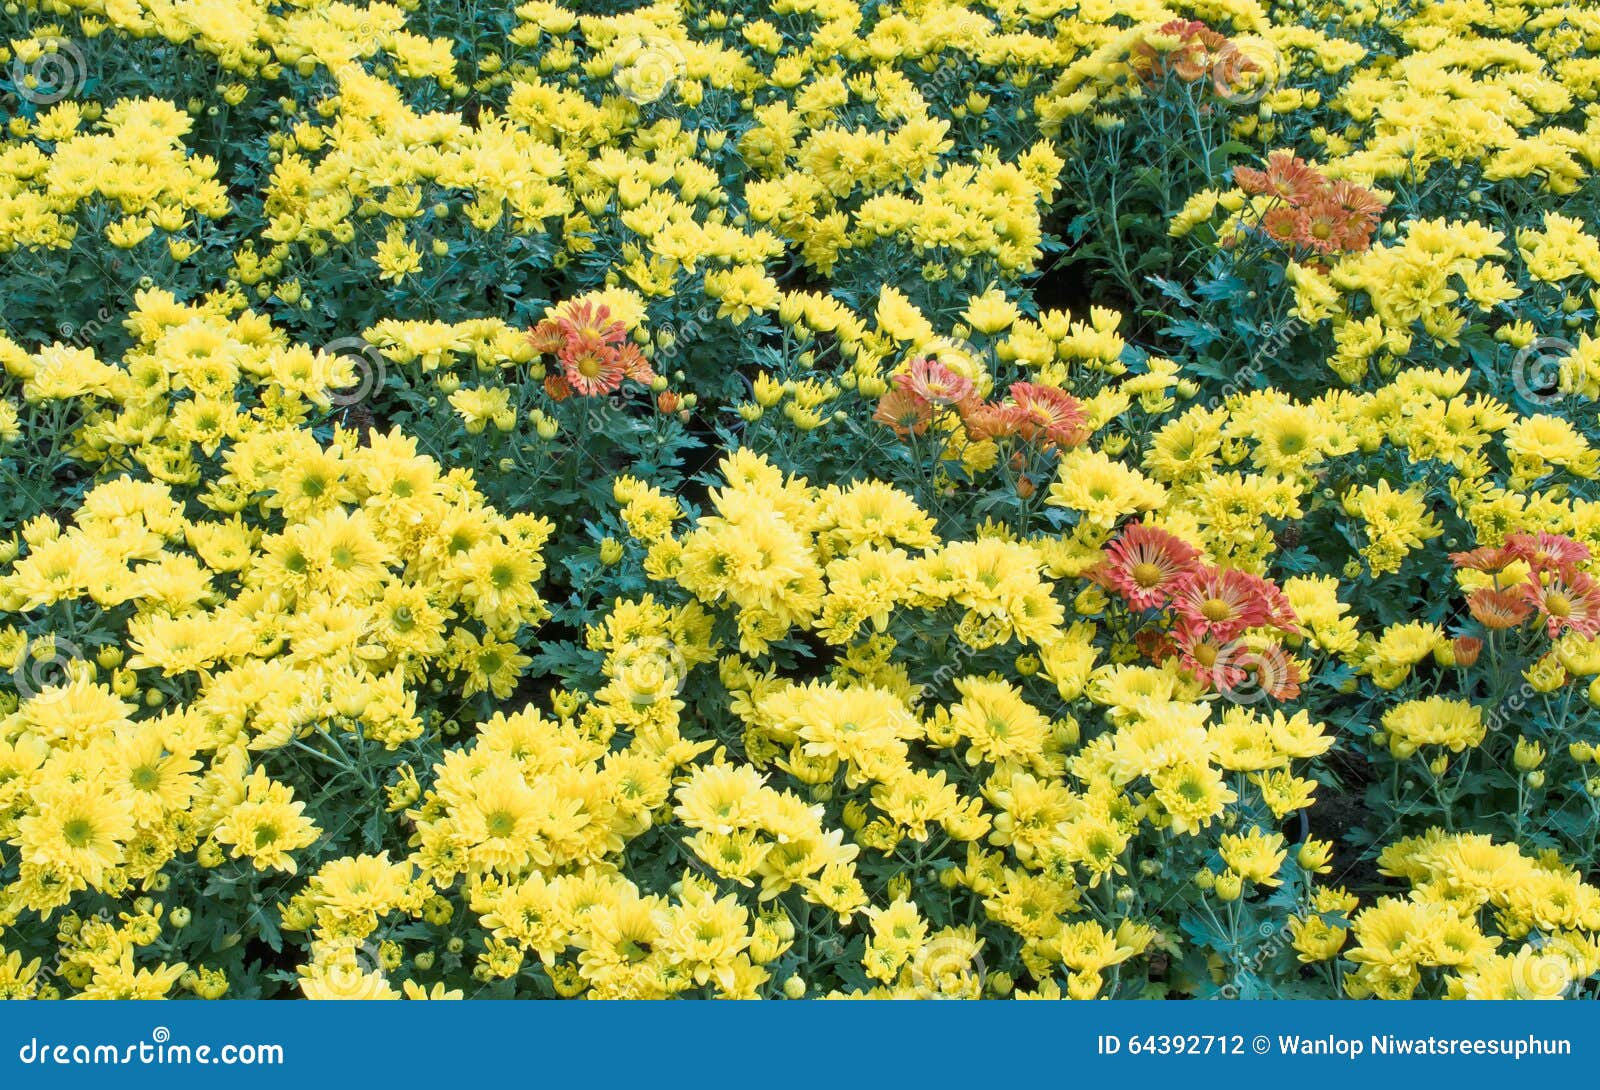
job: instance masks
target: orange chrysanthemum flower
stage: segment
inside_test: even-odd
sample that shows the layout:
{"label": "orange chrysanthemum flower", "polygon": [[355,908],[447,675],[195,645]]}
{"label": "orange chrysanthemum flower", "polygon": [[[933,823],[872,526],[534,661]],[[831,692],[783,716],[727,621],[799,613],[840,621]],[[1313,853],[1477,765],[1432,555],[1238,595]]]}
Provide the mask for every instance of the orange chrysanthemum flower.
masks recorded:
{"label": "orange chrysanthemum flower", "polygon": [[970,379],[955,372],[937,360],[920,357],[911,361],[908,370],[896,375],[894,381],[897,388],[922,399],[937,407],[958,406],[968,403],[975,397],[975,387]]}
{"label": "orange chrysanthemum flower", "polygon": [[602,344],[591,343],[570,351],[566,349],[558,355],[563,375],[573,392],[585,396],[605,396],[621,387],[625,374],[621,359],[616,351]]}
{"label": "orange chrysanthemum flower", "polygon": [[[1200,21],[1175,19],[1161,25],[1156,32],[1161,38],[1178,40],[1170,49],[1165,41],[1154,45],[1149,40],[1137,42],[1129,52],[1130,66],[1147,82],[1156,82],[1169,72],[1187,82],[1195,82],[1207,76],[1230,44],[1229,39]],[[1248,59],[1237,63],[1237,71],[1253,70],[1255,66]]]}
{"label": "orange chrysanthemum flower", "polygon": [[1548,577],[1547,583],[1531,578],[1523,587],[1526,600],[1538,610],[1549,637],[1553,639],[1568,630],[1590,638],[1600,634],[1600,586],[1589,576],[1581,572],[1569,571]]}
{"label": "orange chrysanthemum flower", "polygon": [[880,399],[873,419],[894,429],[897,435],[903,439],[915,434],[920,435],[924,433],[932,420],[932,405],[926,400],[897,387],[889,389]]}
{"label": "orange chrysanthemum flower", "polygon": [[1013,404],[973,402],[960,407],[962,423],[969,437],[975,441],[1003,438],[1017,434],[1022,424],[1021,417]]}
{"label": "orange chrysanthemum flower", "polygon": [[1515,532],[1506,536],[1505,549],[1509,556],[1526,561],[1536,572],[1553,571],[1565,571],[1590,559],[1591,554],[1587,546],[1567,536],[1542,532],[1535,534]]}
{"label": "orange chrysanthemum flower", "polygon": [[1176,591],[1173,604],[1181,623],[1195,631],[1205,631],[1221,642],[1231,641],[1248,629],[1269,624],[1273,619],[1274,609],[1264,580],[1244,572],[1228,569],[1203,568],[1190,575]]}
{"label": "orange chrysanthemum flower", "polygon": [[1499,572],[1516,558],[1509,550],[1501,547],[1480,546],[1470,551],[1450,553],[1452,564],[1458,569],[1468,569],[1488,573]]}
{"label": "orange chrysanthemum flower", "polygon": [[1235,168],[1234,180],[1248,195],[1272,197],[1275,203],[1261,215],[1260,228],[1274,241],[1320,255],[1367,250],[1385,204],[1371,191],[1348,181],[1333,181],[1302,160],[1285,150],[1269,154],[1265,171],[1243,166]]}
{"label": "orange chrysanthemum flower", "polygon": [[1520,626],[1532,614],[1532,607],[1522,592],[1515,588],[1501,588],[1485,587],[1473,592],[1467,599],[1468,608],[1474,618],[1491,630],[1505,630]]}
{"label": "orange chrysanthemum flower", "polygon": [[1087,416],[1078,400],[1060,389],[1017,381],[1010,386],[1009,393],[1018,423],[1017,432],[1025,440],[1051,446],[1070,447],[1081,443],[1087,436]]}
{"label": "orange chrysanthemum flower", "polygon": [[1287,151],[1273,151],[1268,157],[1265,171],[1239,165],[1234,171],[1235,183],[1252,196],[1273,196],[1294,206],[1312,200],[1321,191],[1324,184],[1323,176],[1305,161]]}
{"label": "orange chrysanthemum flower", "polygon": [[1194,570],[1200,552],[1181,539],[1159,528],[1135,523],[1124,529],[1106,549],[1106,558],[1095,570],[1096,579],[1122,596],[1133,610],[1160,608],[1165,605],[1175,591]]}

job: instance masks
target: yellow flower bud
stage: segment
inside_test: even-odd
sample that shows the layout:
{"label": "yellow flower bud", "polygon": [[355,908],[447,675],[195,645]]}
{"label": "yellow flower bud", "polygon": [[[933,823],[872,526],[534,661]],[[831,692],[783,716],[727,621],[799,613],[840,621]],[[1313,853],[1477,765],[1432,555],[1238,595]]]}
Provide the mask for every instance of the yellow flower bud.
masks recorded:
{"label": "yellow flower bud", "polygon": [[1559,656],[1552,652],[1532,664],[1524,673],[1524,677],[1536,692],[1545,693],[1557,691],[1567,680],[1566,670],[1560,661]]}
{"label": "yellow flower bud", "polygon": [[1311,873],[1326,874],[1332,870],[1330,864],[1333,852],[1333,845],[1329,842],[1311,838],[1301,844],[1297,852],[1297,861],[1302,868]]}
{"label": "yellow flower bud", "polygon": [[1107,607],[1109,600],[1104,590],[1097,585],[1090,585],[1078,594],[1074,602],[1074,608],[1080,616],[1093,616],[1099,614]]}

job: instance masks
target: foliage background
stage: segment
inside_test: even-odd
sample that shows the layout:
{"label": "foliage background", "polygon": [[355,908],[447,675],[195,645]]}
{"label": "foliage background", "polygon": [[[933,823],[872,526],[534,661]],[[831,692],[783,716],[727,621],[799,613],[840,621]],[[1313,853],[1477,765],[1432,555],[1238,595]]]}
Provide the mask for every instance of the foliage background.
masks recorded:
{"label": "foliage background", "polygon": [[[1448,554],[1543,530],[1594,546],[1596,343],[1597,16],[1568,4],[778,2],[728,11],[720,4],[24,3],[0,15],[0,320],[4,320],[0,530],[11,535],[0,861],[5,987],[18,994],[465,994],[479,995],[830,994],[1317,995],[1576,994],[1600,965],[1592,628],[1538,624],[1490,632],[1465,601],[1479,586]],[[1148,513],[1216,562],[1287,588],[1305,629],[1286,641],[1302,684],[1279,708],[1150,663],[1133,617],[1084,578],[1116,529]],[[1175,830],[1148,773],[1113,783],[1092,755],[1180,722],[1202,704],[1209,746],[1243,715],[1316,803],[1280,811],[1243,769],[1230,769],[1213,824]],[[1069,392],[1087,412],[1087,444],[982,446],[950,419],[907,439],[873,416],[908,361],[933,357],[998,399],[1018,380]],[[753,569],[747,598],[673,569],[672,550],[754,522],[731,516],[741,473],[752,499],[802,527],[801,567],[863,623],[838,639],[809,606],[753,638],[786,575]],[[760,840],[816,824],[812,865],[753,890],[699,852],[684,796],[722,764],[757,770],[813,819],[764,794]],[[1273,238],[1233,174],[1282,148],[1383,199],[1372,246],[1329,252]],[[554,782],[607,837],[546,859],[497,860],[465,814],[493,810],[443,770],[510,748],[529,791]],[[526,330],[582,301],[605,304],[659,377],[603,396],[554,398]],[[912,744],[893,777],[871,761],[809,769],[766,701],[790,698],[801,721],[865,689],[894,694]],[[257,597],[279,542],[326,534],[335,510],[370,523],[385,575],[266,606]],[[373,626],[391,590],[455,614],[414,650],[270,650],[270,631]],[[976,680],[1007,684],[1010,714],[1049,731],[1023,759],[974,760],[972,738],[939,741]],[[141,744],[164,766],[165,801],[131,827],[102,815],[125,798],[70,803],[88,753],[134,774]],[[1060,619],[994,634],[959,594],[918,589],[930,556],[958,565],[972,569]],[[220,837],[285,791],[315,825],[286,868]],[[952,810],[934,834],[873,800],[906,772],[937,775],[988,822],[978,834]],[[377,497],[417,457],[448,517],[428,507],[420,537]],[[115,830],[99,862],[39,846],[71,804]],[[1195,76],[1139,60],[1181,48],[1172,20],[1200,20],[1230,42]],[[887,589],[850,590],[839,558],[894,550]],[[183,665],[148,634],[175,618],[204,646]],[[564,921],[552,935],[509,922],[508,890]],[[1291,758],[1282,726],[1300,712],[1331,748]],[[1081,826],[1084,812],[1114,828],[1114,864],[1095,865]],[[1410,750],[1392,740],[1409,707],[1445,733]],[[218,526],[237,514],[248,563],[217,562]],[[217,709],[267,703],[274,687],[297,697],[278,723]],[[1280,836],[1262,871],[1221,836]],[[348,488],[299,504],[323,457]],[[624,758],[639,765],[642,803],[613,806]],[[1037,854],[992,831],[1027,819],[1046,831]],[[840,528],[876,503],[895,531]],[[782,478],[722,458],[735,449],[766,458]],[[256,633],[254,650],[215,642],[230,625]],[[426,827],[472,857],[455,868]],[[515,840],[561,843],[553,826]]]}

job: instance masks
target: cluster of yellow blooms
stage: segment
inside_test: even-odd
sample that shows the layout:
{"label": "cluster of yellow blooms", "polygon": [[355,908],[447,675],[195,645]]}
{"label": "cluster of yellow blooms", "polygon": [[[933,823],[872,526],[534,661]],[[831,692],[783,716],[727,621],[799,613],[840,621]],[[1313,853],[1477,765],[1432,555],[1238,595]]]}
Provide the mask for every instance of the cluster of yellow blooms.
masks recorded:
{"label": "cluster of yellow blooms", "polygon": [[[34,142],[9,144],[0,156],[0,195],[5,197],[7,214],[0,222],[0,254],[24,247],[67,248],[78,233],[75,213],[92,199],[115,202],[123,217],[106,225],[106,239],[119,248],[133,248],[158,229],[176,237],[197,217],[219,218],[231,209],[224,186],[216,180],[217,164],[206,156],[189,154],[183,141],[193,125],[192,117],[162,99],[123,100],[94,118],[103,132],[81,132],[87,117],[83,109],[71,102],[56,107],[37,123]],[[175,237],[169,243],[173,257],[182,261],[194,254],[195,243]],[[40,150],[39,141],[55,145],[50,155]]]}
{"label": "cluster of yellow blooms", "polygon": [[[1143,831],[1189,837],[1211,826],[1247,788],[1257,809],[1278,818],[1310,804],[1314,784],[1295,775],[1291,764],[1323,754],[1333,741],[1304,714],[1258,713],[1237,705],[1216,716],[1195,679],[1174,668],[1100,665],[1094,624],[1068,623],[1045,578],[1049,544],[994,535],[942,543],[911,498],[875,482],[819,489],[788,477],[759,457],[740,452],[723,463],[727,486],[714,492],[714,510],[680,537],[671,536],[670,500],[636,480],[618,484],[625,522],[648,547],[647,570],[690,591],[701,608],[730,610],[744,654],[723,656],[718,670],[744,728],[741,745],[750,765],[715,765],[691,779],[678,814],[702,863],[724,878],[778,893],[797,877],[817,873],[806,894],[847,920],[867,903],[850,864],[860,850],[890,855],[904,842],[927,845],[933,836],[968,845],[966,862],[940,881],[980,896],[987,915],[1022,939],[1020,957],[1043,979],[1052,963],[1071,966],[1073,995],[1095,995],[1104,969],[1146,949],[1153,934],[1126,921],[1114,939],[1089,916],[1073,921],[1085,892],[1126,874],[1128,844]],[[955,611],[952,630],[969,649],[1014,643],[1028,649],[1063,702],[1085,696],[1115,727],[1087,742],[1063,703],[1046,715],[1005,679],[969,675],[953,679],[959,702],[933,705],[908,673],[904,653],[883,630],[890,612],[925,618],[930,631],[941,611]],[[875,916],[866,964],[869,977],[895,987],[922,986],[918,956],[946,956],[954,937],[930,931],[913,903],[901,900]],[[781,813],[808,814],[800,799],[764,787],[762,773],[779,769],[814,798],[829,798],[837,784],[867,794],[843,810],[854,843],[827,842],[811,824],[803,837]],[[811,629],[841,650],[827,680],[796,684],[756,660],[796,626]],[[1247,835],[1221,839],[1232,882],[1276,884],[1283,839],[1253,827]],[[839,639],[841,618],[878,630],[862,639]],[[678,637],[662,626],[653,639],[676,648]],[[973,982],[958,972],[948,983],[958,991]]]}
{"label": "cluster of yellow blooms", "polygon": [[[776,0],[746,14],[667,0],[618,15],[527,0],[473,57],[417,4],[22,0],[54,22],[0,44],[0,64],[27,74],[64,42],[126,39],[203,62],[224,81],[186,106],[157,95],[41,102],[10,120],[0,147],[0,259],[86,258],[112,284],[152,269],[99,333],[46,341],[0,331],[0,469],[48,445],[62,482],[0,545],[0,996],[218,997],[292,989],[310,998],[804,996],[1100,998],[1238,988],[1262,921],[1288,929],[1283,981],[1361,997],[1550,998],[1600,973],[1600,890],[1586,881],[1600,828],[1593,707],[1600,707],[1600,460],[1586,417],[1600,392],[1600,235],[1554,202],[1587,192],[1600,159],[1600,18],[1583,6],[1202,3]],[[1307,243],[1282,257],[1281,317],[1330,336],[1329,389],[1301,395],[1189,369],[1111,306],[1045,306],[1026,286],[1064,242],[1072,132],[1128,127],[1209,36],[1245,53],[1259,93],[1227,126],[1268,167],[1187,194],[1158,231],[1248,264],[1263,234]],[[689,422],[700,395],[729,410],[702,430],[727,446],[682,490],[605,453],[593,509],[491,500],[500,482],[462,465],[481,446],[511,478],[548,453],[580,451],[609,420]],[[1336,857],[1317,799],[1360,789],[1387,806],[1427,796],[1446,826],[1379,841],[1373,881]],[[1544,310],[1574,339],[1526,412],[1478,357],[1540,346]],[[1347,202],[1343,225],[1270,226],[1300,191]],[[1487,836],[1466,806],[1494,767],[1518,811]],[[265,117],[258,148],[220,148],[214,118],[236,107]],[[1579,801],[1580,818],[1524,828],[1544,790]],[[733,365],[692,346],[710,329],[757,347]],[[316,346],[300,323],[360,335],[356,352]],[[1359,41],[1380,26],[1405,52],[1377,58]],[[449,273],[496,263],[504,272],[462,289]],[[1485,192],[1538,220],[1474,208]],[[628,380],[654,399],[603,401]],[[1350,786],[1343,761],[1384,774]]]}
{"label": "cluster of yellow blooms", "polygon": [[[1530,859],[1514,845],[1498,844],[1483,836],[1435,832],[1391,844],[1378,858],[1384,873],[1403,878],[1413,886],[1410,899],[1386,898],[1354,915],[1350,929],[1356,944],[1345,956],[1359,967],[1348,982],[1352,995],[1408,999],[1419,985],[1423,969],[1443,970],[1450,997],[1486,999],[1555,999],[1600,969],[1600,889],[1585,882],[1579,873],[1546,855]],[[1333,955],[1343,943],[1333,941],[1333,929],[1323,928],[1319,942],[1298,943],[1305,960]],[[1495,928],[1484,931],[1481,912],[1492,909]]]}
{"label": "cluster of yellow blooms", "polygon": [[[191,308],[151,292],[127,322],[142,344],[113,367],[78,349],[6,358],[31,400],[77,403],[86,457],[146,467],[152,480],[114,475],[87,492],[68,526],[44,516],[27,524],[0,593],[7,611],[125,608],[125,643],[93,649],[4,629],[4,657],[23,679],[58,661],[64,672],[18,688],[0,728],[5,804],[0,831],[19,848],[22,868],[6,891],[5,917],[56,911],[84,889],[113,894],[152,882],[179,853],[248,859],[256,869],[295,873],[295,856],[323,833],[305,815],[306,800],[263,772],[261,754],[326,735],[337,752],[371,742],[392,749],[424,733],[413,686],[434,671],[456,680],[463,694],[486,690],[505,697],[528,660],[511,639],[545,614],[536,588],[550,524],[532,515],[501,516],[484,505],[469,476],[444,469],[398,432],[365,439],[341,430],[327,446],[296,422],[310,410],[304,391],[326,399],[326,361],[282,340],[251,315],[230,323],[225,302]],[[96,939],[91,991],[146,993],[155,986],[131,968],[132,945]],[[182,679],[187,701],[170,706],[140,676]],[[194,459],[227,439],[221,474],[204,481]],[[247,376],[259,384],[260,406],[242,414],[233,390]],[[198,424],[210,407],[227,418],[213,432]],[[135,933],[160,925],[146,912]],[[180,403],[169,394],[181,388],[196,395]]]}

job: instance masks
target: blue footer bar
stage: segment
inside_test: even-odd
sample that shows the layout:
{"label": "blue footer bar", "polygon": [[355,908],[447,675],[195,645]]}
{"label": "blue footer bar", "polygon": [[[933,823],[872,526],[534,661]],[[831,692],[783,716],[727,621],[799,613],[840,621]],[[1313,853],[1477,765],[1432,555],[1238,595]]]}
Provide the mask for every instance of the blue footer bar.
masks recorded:
{"label": "blue footer bar", "polygon": [[856,1085],[889,1078],[899,1085],[1018,1085],[1021,1078],[1062,1085],[1095,1076],[1180,1075],[1187,1085],[1219,1085],[1249,1076],[1289,1075],[1300,1088],[1373,1075],[1513,1071],[1542,1076],[1591,1073],[1600,1050],[1594,1034],[1600,1009],[1586,1003],[1308,1003],[1279,1001],[1223,1003],[492,1003],[23,1003],[0,1006],[0,1087],[71,1085],[165,1086],[175,1077],[232,1086],[310,1079],[314,1085],[399,1078],[412,1086],[504,1075],[520,1087],[576,1077],[613,1086],[634,1079],[653,1088],[757,1080],[761,1087]]}

